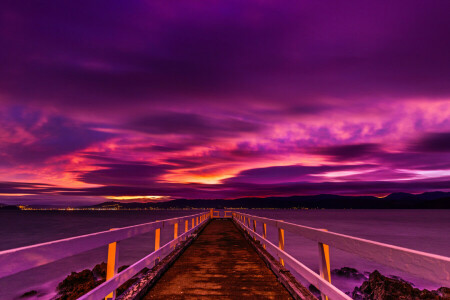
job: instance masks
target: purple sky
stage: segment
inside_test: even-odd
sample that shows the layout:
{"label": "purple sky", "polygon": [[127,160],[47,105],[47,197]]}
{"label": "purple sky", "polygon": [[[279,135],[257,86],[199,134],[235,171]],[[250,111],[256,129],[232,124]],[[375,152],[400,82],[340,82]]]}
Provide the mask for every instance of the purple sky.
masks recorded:
{"label": "purple sky", "polygon": [[103,201],[112,196],[162,196],[176,198],[234,198],[243,196],[296,195],[327,193],[382,196],[392,192],[419,192],[450,189],[450,1],[283,1],[129,1],[2,1],[0,7],[0,203],[47,203],[70,205]]}

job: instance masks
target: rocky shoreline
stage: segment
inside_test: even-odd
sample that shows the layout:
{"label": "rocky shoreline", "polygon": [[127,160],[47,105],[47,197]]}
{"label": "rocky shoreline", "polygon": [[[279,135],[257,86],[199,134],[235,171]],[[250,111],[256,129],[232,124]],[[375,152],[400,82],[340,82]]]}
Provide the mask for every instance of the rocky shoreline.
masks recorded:
{"label": "rocky shoreline", "polygon": [[[73,272],[57,285],[57,296],[51,299],[60,300],[74,300],[80,297],[101,284],[106,281],[106,270],[107,264],[104,262],[96,265],[92,270],[86,269],[79,272]],[[146,268],[127,281],[117,289],[117,295],[121,294],[129,288],[132,284],[136,282],[141,275],[149,270]],[[24,299],[34,297],[40,294],[37,290],[31,290],[20,296],[19,299]],[[129,267],[125,265],[118,269],[119,273]]]}
{"label": "rocky shoreline", "polygon": [[[356,300],[450,300],[450,288],[444,287],[430,291],[426,289],[421,290],[417,288],[411,283],[396,276],[385,276],[376,270],[371,273],[361,273],[356,269],[348,267],[332,270],[332,275],[353,280],[364,280],[360,287],[355,287],[353,291],[346,293]],[[74,300],[85,294],[102,283],[106,281],[106,263],[102,262],[101,264],[97,264],[92,270],[86,269],[79,272],[73,272],[58,284],[56,300]],[[139,273],[119,287],[117,291],[117,295],[122,294],[145,273],[150,269],[145,268]],[[25,299],[39,295],[38,291],[33,290],[25,293],[18,298]],[[311,284],[308,288],[314,295],[320,299],[320,291]],[[129,266],[121,266],[118,271],[121,272]]]}
{"label": "rocky shoreline", "polygon": [[[364,280],[361,286],[354,288],[353,292],[347,292],[347,294],[356,300],[450,300],[450,288],[446,287],[442,287],[436,290],[430,291],[426,289],[421,290],[417,288],[410,282],[404,280],[397,276],[392,276],[388,277],[383,275],[378,271],[376,270],[371,273],[360,273],[357,269],[346,267],[342,267],[344,268],[332,270],[332,275],[354,280]],[[320,291],[314,286],[310,284],[309,289],[316,297],[320,298]]]}

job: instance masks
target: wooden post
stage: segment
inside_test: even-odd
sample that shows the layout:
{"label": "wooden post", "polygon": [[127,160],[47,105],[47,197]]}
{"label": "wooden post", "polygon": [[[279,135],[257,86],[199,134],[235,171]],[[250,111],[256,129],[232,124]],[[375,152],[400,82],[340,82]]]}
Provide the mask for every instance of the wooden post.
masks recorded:
{"label": "wooden post", "polygon": [[192,228],[196,227],[195,226],[194,220],[196,219],[192,218]]}
{"label": "wooden post", "polygon": [[155,228],[155,250],[156,252],[159,248],[160,250],[160,238],[161,228],[157,228],[156,230]]}
{"label": "wooden post", "polygon": [[178,236],[178,222],[174,224],[174,241]]}
{"label": "wooden post", "polygon": [[[329,248],[328,244],[318,243],[319,257],[319,264],[320,276],[326,280],[327,281],[331,283],[330,264]],[[324,300],[328,300],[328,298],[325,294],[321,293],[321,299]],[[327,231],[326,229],[322,229],[322,230]]]}
{"label": "wooden post", "polygon": [[[253,232],[257,233],[256,232],[256,220],[253,220]],[[255,242],[256,240],[256,235],[254,238]]]}
{"label": "wooden post", "polygon": [[[262,228],[263,238],[266,239],[267,237],[267,228],[266,223],[264,223],[262,224]],[[266,245],[263,241],[263,248],[266,249]]]}
{"label": "wooden post", "polygon": [[[282,250],[284,251],[285,242],[284,233],[284,229],[278,227],[278,232],[279,246],[280,250]],[[280,263],[284,266],[284,261],[281,257],[280,259]]]}
{"label": "wooden post", "polygon": [[199,223],[199,219],[200,218],[196,217],[196,227]]}
{"label": "wooden post", "polygon": [[210,217],[212,220],[214,211],[213,209],[210,209]]}
{"label": "wooden post", "polygon": [[185,220],[185,231],[186,233],[189,229],[189,221],[187,220]]}
{"label": "wooden post", "polygon": [[[110,280],[113,277],[117,274],[118,268],[118,262],[119,254],[117,245],[117,241],[112,243],[108,244],[108,252],[106,276],[106,281]],[[107,295],[105,299],[110,299],[114,300],[116,297],[116,289],[109,294]],[[115,228],[111,229],[109,230],[115,230],[113,229]]]}

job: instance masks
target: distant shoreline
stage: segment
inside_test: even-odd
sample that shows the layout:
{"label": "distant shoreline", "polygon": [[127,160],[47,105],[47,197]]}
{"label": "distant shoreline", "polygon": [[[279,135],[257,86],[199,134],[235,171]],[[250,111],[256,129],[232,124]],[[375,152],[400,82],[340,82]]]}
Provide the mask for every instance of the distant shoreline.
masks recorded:
{"label": "distant shoreline", "polygon": [[450,209],[450,192],[434,191],[436,192],[426,192],[421,194],[399,193],[393,193],[381,198],[373,196],[347,196],[328,194],[281,197],[249,197],[233,199],[178,199],[156,202],[137,202],[109,201],[97,204],[87,206],[63,207],[36,204],[30,205],[19,204],[13,205],[0,204],[0,209],[5,210],[105,210],[164,210],[179,209],[177,210],[207,209],[211,208],[218,209],[327,209]]}

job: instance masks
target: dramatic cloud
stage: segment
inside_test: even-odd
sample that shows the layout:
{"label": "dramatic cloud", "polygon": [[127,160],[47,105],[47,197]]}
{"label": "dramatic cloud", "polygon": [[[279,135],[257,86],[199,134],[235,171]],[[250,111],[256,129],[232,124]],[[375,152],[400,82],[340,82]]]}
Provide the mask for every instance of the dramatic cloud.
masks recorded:
{"label": "dramatic cloud", "polygon": [[100,167],[101,169],[86,172],[78,176],[78,180],[86,183],[108,185],[129,185],[133,186],[144,185],[149,185],[153,181],[172,168],[167,165],[151,165],[136,163],[131,163],[125,164],[121,164],[97,164],[96,167]]}
{"label": "dramatic cloud", "polygon": [[49,159],[68,154],[84,149],[95,143],[100,142],[112,137],[112,135],[94,130],[88,125],[78,123],[61,116],[51,115],[47,115],[34,111],[28,111],[20,107],[15,107],[5,110],[0,110],[0,135],[2,138],[0,141],[0,157],[3,163],[12,165],[16,164],[40,164],[44,163]]}
{"label": "dramatic cloud", "polygon": [[384,194],[395,191],[414,192],[449,189],[450,163],[450,17],[448,0],[395,2],[391,1],[283,1],[239,1],[233,0],[195,3],[187,1],[85,1],[48,3],[40,0],[25,2],[7,0],[0,3],[0,181],[0,202],[37,202],[46,199],[59,203],[101,201],[108,195],[156,195],[187,198],[202,198],[329,193],[352,194]]}
{"label": "dramatic cloud", "polygon": [[426,134],[421,137],[412,145],[411,149],[421,152],[443,152],[450,153],[450,132],[444,132],[440,133],[430,133]]}

